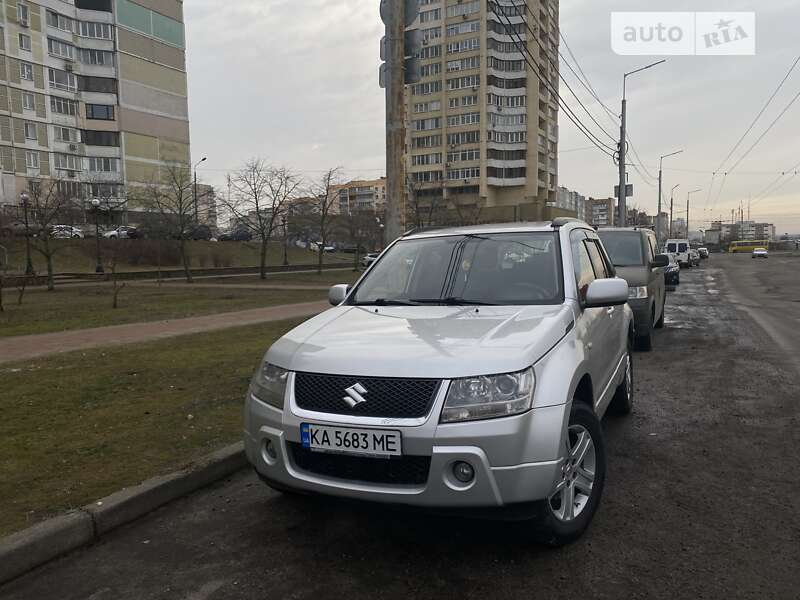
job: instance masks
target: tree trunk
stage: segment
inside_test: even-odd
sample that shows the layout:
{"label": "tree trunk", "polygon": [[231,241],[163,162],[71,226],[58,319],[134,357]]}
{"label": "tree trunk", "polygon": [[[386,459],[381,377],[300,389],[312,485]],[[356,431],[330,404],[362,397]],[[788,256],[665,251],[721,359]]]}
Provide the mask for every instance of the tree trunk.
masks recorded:
{"label": "tree trunk", "polygon": [[22,286],[18,288],[18,292],[17,305],[20,306],[22,305],[24,296],[26,289],[28,279],[28,275],[24,275],[22,283]]}
{"label": "tree trunk", "polygon": [[160,288],[162,283],[162,277],[161,266],[162,261],[161,257],[162,253],[162,240],[159,238],[157,242],[157,284]]}
{"label": "tree trunk", "polygon": [[186,240],[181,236],[180,243],[180,252],[184,270],[186,281],[188,283],[193,283],[193,279],[192,276],[189,262],[189,258],[186,251]]}
{"label": "tree trunk", "polygon": [[44,241],[47,272],[47,291],[54,291],[54,279],[53,256],[50,247],[49,238],[45,236]]}
{"label": "tree trunk", "polygon": [[261,244],[260,249],[260,280],[266,280],[267,272],[266,273],[267,261],[268,237],[262,236]]}
{"label": "tree trunk", "polygon": [[3,298],[3,294],[4,280],[2,275],[0,275],[0,313],[4,312]]}
{"label": "tree trunk", "polygon": [[318,247],[318,259],[317,274],[321,276],[323,263],[324,247],[325,245],[324,242]]}
{"label": "tree trunk", "polygon": [[357,272],[359,268],[360,248],[359,242],[357,240],[356,245],[354,256],[353,272]]}

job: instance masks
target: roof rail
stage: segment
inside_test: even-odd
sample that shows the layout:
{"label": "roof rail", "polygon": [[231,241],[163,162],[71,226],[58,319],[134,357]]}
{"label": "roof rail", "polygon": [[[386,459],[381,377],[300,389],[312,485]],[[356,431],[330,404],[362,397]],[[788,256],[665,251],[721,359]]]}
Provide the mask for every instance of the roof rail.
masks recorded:
{"label": "roof rail", "polygon": [[555,229],[557,229],[566,225],[569,223],[574,222],[580,223],[582,221],[576,218],[570,217],[558,217],[552,220],[551,226]]}
{"label": "roof rail", "polygon": [[405,237],[416,234],[422,233],[427,231],[439,230],[443,228],[439,226],[426,226],[422,227],[417,227],[407,231],[399,237]]}

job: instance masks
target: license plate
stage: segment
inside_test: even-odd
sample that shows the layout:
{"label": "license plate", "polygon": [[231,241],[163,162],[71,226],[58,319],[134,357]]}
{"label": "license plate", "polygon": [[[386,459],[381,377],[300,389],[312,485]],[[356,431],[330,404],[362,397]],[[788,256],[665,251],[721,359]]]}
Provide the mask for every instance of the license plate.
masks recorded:
{"label": "license plate", "polygon": [[369,429],[360,429],[326,426],[307,423],[302,423],[301,428],[301,445],[312,450],[387,457],[402,455],[401,436],[400,431]]}

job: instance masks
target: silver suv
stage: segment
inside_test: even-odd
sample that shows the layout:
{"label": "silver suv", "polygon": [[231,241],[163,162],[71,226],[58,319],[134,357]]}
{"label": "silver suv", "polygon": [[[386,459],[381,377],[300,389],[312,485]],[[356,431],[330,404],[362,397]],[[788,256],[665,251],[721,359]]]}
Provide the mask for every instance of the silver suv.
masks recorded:
{"label": "silver suv", "polygon": [[599,504],[605,479],[606,455],[600,420],[607,411],[630,412],[633,399],[632,341],[634,332],[626,282],[618,277],[595,231],[581,221],[562,219],[547,223],[481,226],[410,233],[390,245],[354,286],[333,286],[329,298],[335,307],[292,330],[271,346],[253,379],[246,399],[244,438],[247,456],[263,480],[276,489],[317,493],[369,501],[451,509],[494,509],[528,519],[538,540],[555,545],[572,541],[584,532]]}

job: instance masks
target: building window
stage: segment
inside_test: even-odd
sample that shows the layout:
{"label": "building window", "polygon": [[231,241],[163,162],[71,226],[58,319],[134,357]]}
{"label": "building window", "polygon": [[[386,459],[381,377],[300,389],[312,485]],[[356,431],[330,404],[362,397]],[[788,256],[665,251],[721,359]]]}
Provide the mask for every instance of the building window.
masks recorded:
{"label": "building window", "polygon": [[490,121],[492,125],[501,126],[526,125],[527,117],[525,114],[502,114],[490,113]]}
{"label": "building window", "polygon": [[26,110],[36,110],[35,103],[35,97],[33,93],[23,92],[22,96],[23,108]]}
{"label": "building window", "polygon": [[448,6],[446,11],[447,17],[455,17],[475,13],[480,11],[480,2],[477,0],[472,1],[449,6]]}
{"label": "building window", "polygon": [[436,147],[441,146],[442,142],[442,135],[429,135],[425,136],[416,137],[412,138],[412,148],[416,149],[425,148],[432,148]]}
{"label": "building window", "polygon": [[24,62],[20,62],[20,78],[24,80],[33,81],[34,77],[33,76],[33,69],[31,64]]}
{"label": "building window", "polygon": [[442,153],[430,153],[432,154],[414,155],[412,157],[412,165],[415,166],[441,164],[442,160]]}
{"label": "building window", "polygon": [[81,171],[80,162],[80,157],[75,155],[58,153],[54,153],[55,169],[74,171]]}
{"label": "building window", "polygon": [[447,53],[458,53],[479,50],[480,48],[480,39],[476,37],[449,43],[447,44]]}
{"label": "building window", "polygon": [[453,127],[467,125],[476,124],[480,122],[480,113],[474,112],[476,113],[468,113],[453,115],[448,115],[448,126]]}
{"label": "building window", "polygon": [[113,158],[97,157],[89,157],[88,160],[89,172],[117,172],[117,159]]}
{"label": "building window", "polygon": [[442,37],[442,30],[441,26],[438,26],[421,30],[423,31],[423,40],[428,41],[439,39]]}
{"label": "building window", "polygon": [[449,163],[454,162],[469,161],[480,160],[480,149],[468,149],[468,150],[449,152],[447,156],[447,160]]}
{"label": "building window", "polygon": [[77,103],[72,100],[55,96],[51,96],[51,110],[53,113],[72,116],[76,116],[77,112]]}
{"label": "building window", "polygon": [[488,130],[488,141],[498,143],[525,143],[527,140],[527,132],[523,131],[515,132],[507,132]]}
{"label": "building window", "polygon": [[526,96],[522,95],[518,96],[502,96],[495,94],[489,93],[487,97],[487,103],[491,105],[511,108],[526,107]]}
{"label": "building window", "polygon": [[507,72],[517,72],[524,71],[526,67],[525,60],[504,60],[489,56],[488,59],[488,66],[498,71]]}
{"label": "building window", "polygon": [[435,117],[433,118],[424,119],[416,120],[412,121],[413,130],[418,131],[437,129],[441,127],[441,117]]}
{"label": "building window", "polygon": [[113,66],[114,62],[114,57],[113,52],[101,50],[87,49],[80,49],[80,59],[83,64]]}
{"label": "building window", "polygon": [[480,22],[476,20],[474,21],[469,21],[447,26],[446,35],[449,37],[468,33],[480,31]]}
{"label": "building window", "polygon": [[117,94],[117,84],[115,79],[111,78],[87,76],[78,76],[78,82],[79,90],[82,91]]}
{"label": "building window", "polygon": [[114,106],[110,105],[88,104],[86,106],[86,115],[87,119],[106,120],[114,120]]}
{"label": "building window", "polygon": [[19,33],[18,39],[19,41],[19,46],[20,50],[31,52],[31,38],[28,34]]}
{"label": "building window", "polygon": [[488,85],[504,89],[517,89],[526,87],[527,83],[526,78],[510,79],[501,78],[490,74],[487,78],[487,83]]}
{"label": "building window", "polygon": [[95,146],[100,146],[119,147],[119,132],[103,131],[83,130],[83,140],[85,144]]}
{"label": "building window", "polygon": [[49,83],[52,88],[73,92],[77,90],[77,80],[75,75],[68,72],[50,68],[49,70]]}
{"label": "building window", "polygon": [[25,122],[24,127],[25,138],[29,140],[38,140],[37,132],[37,128],[35,123]]}
{"label": "building window", "polygon": [[447,145],[456,145],[472,143],[480,143],[480,131],[469,131],[467,132],[461,132],[449,134],[447,136]]}
{"label": "building window", "polygon": [[46,16],[47,25],[49,26],[63,31],[70,32],[74,32],[74,25],[73,20],[65,16],[52,11],[48,10]]}
{"label": "building window", "polygon": [[442,170],[434,170],[436,171],[431,171],[415,172],[411,173],[411,178],[414,183],[424,183],[441,181],[442,177]]}
{"label": "building window", "polygon": [[456,180],[465,179],[476,178],[480,177],[480,167],[471,167],[467,168],[448,170],[447,177],[448,175],[448,180]]}
{"label": "building window", "polygon": [[431,45],[422,47],[422,48],[418,54],[419,59],[431,59],[440,57],[442,52],[442,45]]}
{"label": "building window", "polygon": [[21,2],[17,4],[17,14],[18,22],[22,25],[29,25],[29,8],[27,4]]}
{"label": "building window", "polygon": [[39,153],[35,151],[26,151],[26,166],[31,169],[39,169],[40,165],[39,160]]}
{"label": "building window", "polygon": [[79,35],[83,37],[95,39],[102,39],[109,40],[113,39],[113,30],[111,25],[106,23],[86,22],[79,22]]}
{"label": "building window", "polygon": [[487,167],[487,176],[490,177],[504,179],[526,178],[526,168],[524,167],[505,168],[491,167]]}
{"label": "building window", "polygon": [[49,54],[63,58],[72,59],[74,55],[73,46],[53,38],[48,38],[48,50]]}
{"label": "building window", "polygon": [[433,63],[426,65],[422,66],[420,71],[421,77],[428,77],[435,76],[441,73],[442,67],[441,63]]}
{"label": "building window", "polygon": [[425,11],[419,13],[419,17],[420,23],[424,23],[441,20],[441,8],[436,8],[436,9]]}
{"label": "building window", "polygon": [[504,160],[508,161],[513,160],[525,160],[527,157],[527,150],[506,150],[488,149],[488,159]]}
{"label": "building window", "polygon": [[412,95],[428,95],[441,92],[442,88],[442,83],[440,79],[439,81],[435,81],[423,83],[412,85],[411,90]]}
{"label": "building window", "polygon": [[89,198],[122,198],[124,195],[124,186],[116,183],[92,183],[86,185],[86,190]]}
{"label": "building window", "polygon": [[448,90],[453,90],[471,87],[476,88],[479,86],[480,80],[480,75],[472,75],[470,76],[460,77],[447,80],[447,86]]}
{"label": "building window", "polygon": [[421,113],[441,110],[441,101],[435,101],[420,103],[415,103],[413,106],[413,113]]}
{"label": "building window", "polygon": [[473,56],[465,59],[450,61],[447,62],[447,71],[449,72],[472,69],[476,69],[480,67],[480,56]]}
{"label": "building window", "polygon": [[77,142],[77,131],[66,127],[57,126],[54,127],[55,139],[61,142],[70,143]]}

